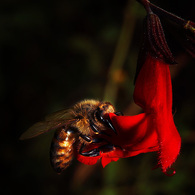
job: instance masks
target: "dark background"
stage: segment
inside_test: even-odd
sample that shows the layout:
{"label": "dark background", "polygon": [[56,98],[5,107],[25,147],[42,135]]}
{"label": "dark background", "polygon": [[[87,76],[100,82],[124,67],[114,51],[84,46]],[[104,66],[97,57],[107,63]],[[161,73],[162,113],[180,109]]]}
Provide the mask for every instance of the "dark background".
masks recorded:
{"label": "dark background", "polygon": [[[195,61],[181,46],[170,32],[171,28],[164,24],[167,40],[179,64],[171,68],[173,80],[173,109],[175,121],[182,138],[182,144],[181,153],[174,166],[177,172],[174,177],[167,177],[159,170],[151,171],[157,162],[156,153],[143,154],[127,159],[121,159],[117,162],[113,162],[103,169],[100,164],[92,166],[86,166],[74,160],[72,164],[63,174],[59,175],[52,170],[49,160],[49,150],[53,131],[30,140],[20,141],[18,136],[34,123],[42,119],[45,115],[61,109],[69,107],[78,101],[87,98],[92,98],[111,101],[117,108],[127,114],[137,114],[140,110],[132,102],[133,82],[138,52],[141,43],[143,19],[146,13],[142,6],[133,0],[101,0],[97,1],[83,0],[61,0],[53,1],[37,0],[29,1],[1,0],[0,5],[0,85],[1,115],[1,181],[0,194],[80,194],[99,194],[103,195],[134,194],[145,195],[150,194],[195,194],[195,188],[195,105]],[[180,1],[176,0],[157,0],[152,2],[186,19],[195,20],[195,3],[191,0]]]}

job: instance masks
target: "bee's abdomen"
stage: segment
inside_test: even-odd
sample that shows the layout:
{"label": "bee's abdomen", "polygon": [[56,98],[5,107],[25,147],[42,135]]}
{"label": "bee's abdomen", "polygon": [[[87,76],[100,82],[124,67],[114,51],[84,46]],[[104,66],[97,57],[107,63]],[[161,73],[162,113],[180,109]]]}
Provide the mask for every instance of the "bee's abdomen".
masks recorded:
{"label": "bee's abdomen", "polygon": [[75,142],[75,133],[71,130],[67,130],[63,128],[59,128],[55,133],[51,144],[50,154],[50,158],[52,166],[56,172],[60,173],[69,166],[73,158],[73,145]]}

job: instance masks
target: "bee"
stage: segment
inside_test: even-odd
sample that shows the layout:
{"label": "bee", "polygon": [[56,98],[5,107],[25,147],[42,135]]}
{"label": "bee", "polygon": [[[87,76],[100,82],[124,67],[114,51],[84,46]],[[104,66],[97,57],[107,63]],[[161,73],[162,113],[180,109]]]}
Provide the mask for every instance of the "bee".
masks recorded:
{"label": "bee", "polygon": [[80,154],[84,156],[92,157],[100,155],[101,149],[107,149],[108,152],[114,149],[113,145],[108,143],[98,148],[93,149],[87,152],[84,152],[84,148],[88,145],[92,143],[99,143],[106,140],[101,139],[96,136],[102,134],[107,135],[106,130],[110,129],[117,133],[115,129],[109,120],[104,118],[103,116],[108,113],[114,113],[119,114],[119,112],[116,113],[114,107],[111,103],[107,102],[103,102],[95,100],[84,100],[77,103],[71,108],[67,110],[63,110],[59,111],[47,116],[44,121],[36,123],[32,126],[25,132],[21,135],[20,139],[26,139],[34,137],[51,130],[56,128],[56,131],[53,137],[50,149],[50,158],[51,164],[54,170],[58,173],[60,173],[64,170],[70,165],[74,155],[75,150]]}

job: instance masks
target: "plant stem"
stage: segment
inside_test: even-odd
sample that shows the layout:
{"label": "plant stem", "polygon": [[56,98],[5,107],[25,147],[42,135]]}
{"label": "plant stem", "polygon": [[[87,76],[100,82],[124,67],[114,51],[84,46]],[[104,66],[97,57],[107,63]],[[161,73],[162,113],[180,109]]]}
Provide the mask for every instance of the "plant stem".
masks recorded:
{"label": "plant stem", "polygon": [[127,4],[127,6],[125,10],[124,15],[123,23],[122,27],[118,41],[114,54],[111,65],[110,66],[108,76],[108,80],[105,87],[104,97],[103,98],[104,100],[112,102],[113,105],[115,105],[117,97],[118,87],[119,89],[119,83],[117,83],[114,79],[114,74],[121,71],[127,56],[129,47],[131,43],[132,39],[133,32],[136,20],[136,16],[133,14],[134,2],[135,1],[129,0]]}
{"label": "plant stem", "polygon": [[183,19],[183,18],[180,17],[165,10],[151,3],[149,2],[151,1],[145,0],[136,0],[144,6],[148,13],[148,8],[146,7],[150,6],[150,7],[154,13],[156,13],[161,16],[169,19],[174,22],[178,24],[178,25],[185,26],[188,21]]}

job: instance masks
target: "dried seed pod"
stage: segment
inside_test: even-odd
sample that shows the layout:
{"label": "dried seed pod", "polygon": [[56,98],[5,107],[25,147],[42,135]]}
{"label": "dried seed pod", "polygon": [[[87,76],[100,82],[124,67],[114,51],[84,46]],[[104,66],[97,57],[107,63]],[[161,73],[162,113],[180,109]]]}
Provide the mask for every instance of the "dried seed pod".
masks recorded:
{"label": "dried seed pod", "polygon": [[146,33],[145,31],[146,46],[148,46],[150,52],[153,56],[162,60],[166,63],[171,64],[176,64],[175,60],[167,44],[162,26],[159,17],[155,14],[151,13],[147,15],[146,18],[145,23],[146,21],[145,29]]}
{"label": "dried seed pod", "polygon": [[136,0],[144,6],[147,12],[147,14],[152,14],[154,13],[163,18],[167,21],[171,23],[171,25],[176,25],[171,27],[170,31],[177,40],[177,41],[181,43],[188,53],[191,54],[195,59],[195,23],[189,20],[188,21],[178,16],[159,7],[153,4],[148,0]]}
{"label": "dried seed pod", "polygon": [[163,61],[168,64],[176,64],[176,62],[172,54],[166,41],[164,33],[159,17],[150,10],[150,11],[144,20],[144,34],[143,43],[139,53],[137,64],[135,77],[134,82],[135,84],[135,82],[143,64],[146,59],[148,53],[153,56],[153,57]]}

